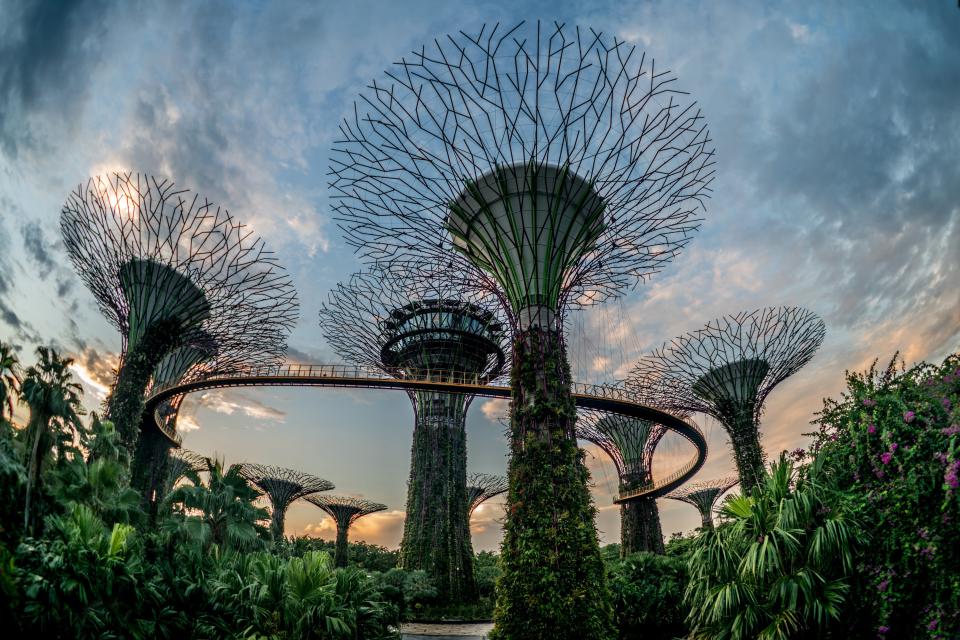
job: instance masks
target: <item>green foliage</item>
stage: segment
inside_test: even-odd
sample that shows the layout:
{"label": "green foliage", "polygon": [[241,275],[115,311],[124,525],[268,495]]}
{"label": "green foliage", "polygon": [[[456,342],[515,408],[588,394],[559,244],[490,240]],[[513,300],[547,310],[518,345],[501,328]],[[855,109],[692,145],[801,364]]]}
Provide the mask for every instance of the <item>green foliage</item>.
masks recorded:
{"label": "green foliage", "polygon": [[684,596],[690,608],[688,620],[692,629],[691,638],[730,640],[795,638],[816,634],[838,619],[848,593],[856,546],[865,534],[850,514],[847,496],[834,491],[827,483],[822,464],[816,461],[802,474],[796,473],[792,463],[781,456],[750,494],[728,498],[720,513],[727,521],[715,529],[702,530],[689,557],[690,579]]}
{"label": "green foliage", "polygon": [[685,636],[687,628],[684,622],[686,609],[683,605],[683,595],[687,579],[686,563],[679,559],[646,552],[637,552],[612,563],[610,574],[610,584],[616,616],[618,638],[625,640],[636,638],[648,640],[670,639]]}
{"label": "green foliage", "polygon": [[512,372],[511,452],[505,533],[501,556],[502,574],[497,586],[497,602],[494,615],[495,627],[490,636],[494,640],[547,639],[606,640],[613,636],[613,612],[594,522],[595,512],[588,489],[589,475],[573,434],[577,412],[570,391],[569,367],[559,333],[533,328],[518,336],[514,344],[514,365]]}
{"label": "green foliage", "polygon": [[264,539],[270,537],[264,523],[269,519],[269,511],[252,504],[262,495],[241,476],[241,465],[233,465],[225,470],[221,460],[208,460],[208,484],[178,486],[165,500],[173,510],[164,525],[166,530],[172,537],[198,546],[204,552],[212,545],[244,551],[264,546]]}
{"label": "green foliage", "polygon": [[[372,572],[385,572],[398,566],[399,552],[374,544],[359,541],[357,542],[348,542],[349,553],[348,551],[349,565]],[[287,555],[302,555],[309,551],[323,551],[333,554],[335,550],[335,542],[303,536],[284,541],[276,546],[275,552]]]}
{"label": "green foliage", "polygon": [[82,388],[74,381],[68,367],[74,362],[69,358],[61,358],[55,350],[38,346],[37,353],[39,360],[37,364],[28,368],[20,389],[20,401],[30,408],[30,418],[26,428],[22,433],[25,445],[25,466],[27,471],[24,514],[24,529],[31,531],[36,524],[38,511],[36,502],[43,476],[42,471],[56,449],[56,460],[63,460],[66,448],[81,425],[80,416],[83,412],[80,399]]}
{"label": "green foliage", "polygon": [[492,552],[487,551],[477,552],[474,558],[474,571],[477,584],[478,593],[482,599],[487,599],[492,600],[495,595],[495,589],[496,583],[502,573],[499,563],[499,556]]}
{"label": "green foliage", "polygon": [[679,532],[674,532],[665,546],[665,556],[686,560],[689,555],[693,550],[696,544],[697,534],[686,536]]}
{"label": "green foliage", "polygon": [[960,544],[956,543],[960,513],[960,356],[954,354],[938,366],[922,364],[907,371],[897,370],[894,361],[883,371],[848,374],[848,390],[839,401],[827,401],[819,418],[820,426],[812,450],[818,462],[831,474],[837,486],[849,496],[851,513],[876,533],[859,559],[851,601],[856,604],[846,616],[851,637],[921,638],[940,639],[960,637]]}

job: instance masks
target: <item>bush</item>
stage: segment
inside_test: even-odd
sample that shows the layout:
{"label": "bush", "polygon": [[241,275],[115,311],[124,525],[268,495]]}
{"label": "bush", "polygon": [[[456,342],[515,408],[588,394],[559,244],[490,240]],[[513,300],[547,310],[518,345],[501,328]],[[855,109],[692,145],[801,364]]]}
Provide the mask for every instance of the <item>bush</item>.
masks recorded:
{"label": "bush", "polygon": [[812,451],[851,500],[852,513],[877,533],[857,563],[857,575],[850,601],[858,604],[849,611],[850,634],[857,637],[914,638],[944,639],[960,637],[960,544],[956,543],[960,514],[960,355],[948,357],[939,367],[923,364],[904,372],[893,363],[880,373],[874,367],[862,374],[848,374],[848,390],[839,401],[826,401]]}
{"label": "bush", "polygon": [[[348,559],[349,565],[370,571],[379,572],[385,572],[397,567],[400,552],[377,545],[360,541],[348,543],[349,550]],[[276,551],[284,554],[300,556],[309,551],[323,551],[333,555],[335,551],[335,542],[304,536],[289,539],[279,545]]]}
{"label": "bush", "polygon": [[618,637],[624,640],[638,638],[653,640],[677,638],[685,635],[687,629],[684,622],[685,612],[682,603],[687,573],[686,563],[680,559],[643,552],[637,552],[611,565],[610,584],[614,600]]}

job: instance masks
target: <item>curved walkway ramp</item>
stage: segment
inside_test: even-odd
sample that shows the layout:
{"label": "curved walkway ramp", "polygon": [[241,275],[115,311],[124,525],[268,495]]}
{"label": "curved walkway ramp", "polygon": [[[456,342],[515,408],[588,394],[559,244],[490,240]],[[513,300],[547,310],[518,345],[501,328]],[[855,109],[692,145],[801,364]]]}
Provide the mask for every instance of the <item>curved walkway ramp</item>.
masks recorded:
{"label": "curved walkway ramp", "polygon": [[[284,366],[252,368],[228,374],[219,374],[153,389],[146,402],[147,415],[153,416],[153,423],[179,447],[180,440],[176,433],[163,427],[164,421],[156,414],[163,402],[202,390],[236,387],[272,386],[374,388],[413,391],[436,391],[494,398],[511,398],[510,386],[483,384],[476,376],[440,371],[424,373],[415,379],[393,378],[373,369],[347,365],[292,364]],[[682,485],[704,465],[707,453],[706,439],[698,427],[671,414],[642,404],[623,388],[603,385],[591,385],[573,382],[571,388],[577,406],[655,422],[664,425],[690,442],[696,450],[694,456],[676,472],[630,492],[621,494],[614,502],[619,503],[642,498],[659,497]]]}

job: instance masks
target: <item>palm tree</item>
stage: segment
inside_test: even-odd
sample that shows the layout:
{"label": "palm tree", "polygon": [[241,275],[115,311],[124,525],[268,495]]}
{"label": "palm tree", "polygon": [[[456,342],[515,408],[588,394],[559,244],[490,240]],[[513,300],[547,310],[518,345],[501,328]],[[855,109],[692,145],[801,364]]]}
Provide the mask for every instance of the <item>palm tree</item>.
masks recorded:
{"label": "palm tree", "polygon": [[744,640],[758,638],[768,640],[814,636],[839,617],[848,589],[856,543],[863,535],[858,524],[847,515],[846,498],[827,485],[821,462],[816,461],[801,473],[796,473],[792,464],[782,456],[749,494],[729,498],[719,513],[725,522],[715,529],[703,530],[696,540],[688,564],[690,576],[684,600],[691,608],[688,618],[694,639]]}
{"label": "palm tree", "polygon": [[174,517],[171,521],[173,530],[199,543],[204,550],[211,545],[225,546],[241,550],[248,550],[261,544],[261,536],[266,534],[266,529],[260,522],[269,519],[269,512],[253,504],[262,494],[250,485],[241,474],[241,465],[232,465],[225,470],[223,461],[207,458],[209,477],[206,485],[182,485],[173,490],[165,501],[174,508]]}
{"label": "palm tree", "polygon": [[73,381],[69,367],[74,361],[70,358],[61,358],[55,350],[39,346],[37,352],[39,359],[37,364],[27,369],[21,388],[20,401],[28,405],[30,416],[25,433],[25,440],[28,444],[26,452],[27,484],[24,518],[24,529],[29,530],[31,526],[31,509],[32,499],[40,482],[43,462],[52,446],[56,443],[62,449],[62,439],[68,428],[71,433],[83,427],[79,416],[83,414],[80,398],[82,387]]}
{"label": "palm tree", "polygon": [[5,424],[8,417],[12,418],[14,408],[13,397],[19,390],[22,380],[20,373],[19,361],[11,346],[0,341],[0,424]]}

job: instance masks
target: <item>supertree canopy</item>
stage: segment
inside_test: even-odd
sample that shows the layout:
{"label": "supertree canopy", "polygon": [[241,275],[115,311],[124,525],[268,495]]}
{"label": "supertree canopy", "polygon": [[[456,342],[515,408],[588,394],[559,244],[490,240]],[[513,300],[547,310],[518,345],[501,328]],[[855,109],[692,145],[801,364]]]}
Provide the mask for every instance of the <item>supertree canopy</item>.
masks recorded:
{"label": "supertree canopy", "polygon": [[825,336],[825,324],[816,314],[800,307],[772,307],[723,317],[711,322],[701,329],[673,339],[640,360],[630,374],[631,383],[640,386],[655,382],[667,385],[674,390],[671,401],[674,408],[711,415],[723,425],[730,437],[742,489],[747,491],[758,484],[764,469],[764,456],[759,437],[759,423],[766,398],[775,386],[796,372],[812,358]]}
{"label": "supertree canopy", "polygon": [[189,477],[194,474],[201,472],[207,469],[207,458],[194,452],[182,448],[171,452],[164,477],[163,490],[164,494],[169,493],[174,487],[180,479]]}
{"label": "supertree canopy", "polygon": [[[297,297],[289,278],[253,231],[238,222],[224,209],[165,180],[132,173],[94,177],[71,193],[61,211],[61,230],[74,267],[98,301],[101,311],[121,333],[123,344],[120,367],[107,404],[107,416],[114,422],[126,446],[132,450],[137,443],[145,392],[153,375],[163,379],[169,373],[162,361],[179,347],[188,351],[168,362],[171,370],[181,369],[184,363],[209,357],[211,347],[220,353],[227,344],[243,343],[242,357],[255,361],[283,356],[286,337],[297,317]],[[204,355],[185,354],[197,348]]]}
{"label": "supertree canopy", "polygon": [[509,487],[506,477],[497,475],[478,473],[468,475],[467,484],[468,515],[472,516],[473,512],[483,503],[496,496],[507,492]]}
{"label": "supertree canopy", "polygon": [[609,600],[595,528],[582,525],[593,520],[586,471],[575,443],[575,412],[561,330],[563,312],[572,305],[590,304],[614,295],[655,273],[686,244],[698,227],[702,205],[712,179],[713,149],[702,114],[669,75],[629,44],[591,30],[520,24],[511,28],[487,27],[438,39],[400,61],[360,97],[333,147],[331,172],[337,217],[349,240],[365,258],[388,264],[441,264],[507,300],[515,328],[510,486],[495,632],[509,638],[537,637],[559,628],[579,639],[611,636]]}
{"label": "supertree canopy", "polygon": [[348,534],[350,526],[359,519],[370,514],[386,510],[386,505],[373,502],[360,498],[326,495],[310,495],[306,500],[323,510],[335,521],[337,530],[335,552],[335,567],[345,567],[348,563],[349,548],[348,543]]}
{"label": "supertree canopy", "polygon": [[[353,363],[375,368],[392,376],[418,379],[428,375],[435,380],[463,380],[484,384],[502,374],[505,366],[508,335],[500,305],[493,296],[472,290],[442,273],[420,273],[411,271],[374,269],[354,275],[347,284],[339,284],[322,307],[319,320],[327,341],[340,356]],[[466,485],[466,413],[473,396],[435,391],[409,392],[415,413],[414,430],[403,539],[401,543],[401,566],[409,570],[423,569],[432,576],[442,598],[454,601],[468,601],[476,598]]]}
{"label": "supertree canopy", "polygon": [[684,502],[695,506],[701,515],[703,528],[713,528],[712,514],[716,502],[721,495],[739,482],[737,476],[730,476],[707,481],[703,481],[689,484],[674,490],[664,497]]}
{"label": "supertree canopy", "polygon": [[290,504],[297,500],[320,492],[332,490],[334,486],[331,482],[303,472],[282,467],[248,463],[243,463],[239,471],[242,476],[265,493],[271,504],[271,532],[275,541],[283,539],[285,515]]}
{"label": "supertree canopy", "polygon": [[[578,438],[593,443],[609,456],[617,469],[621,493],[639,488],[653,482],[652,465],[655,449],[668,429],[652,422],[620,415],[595,412],[580,412],[576,428]],[[621,503],[621,557],[637,551],[645,551],[662,554],[664,550],[663,535],[655,497],[644,496]]]}

